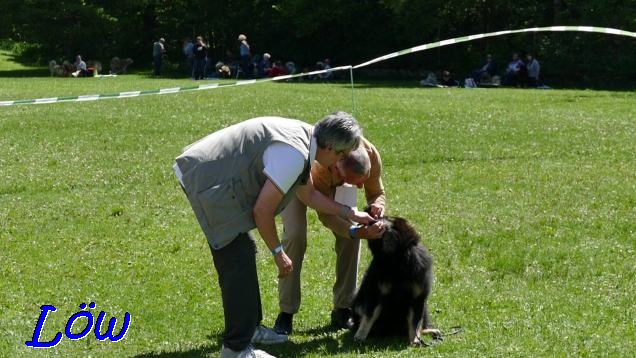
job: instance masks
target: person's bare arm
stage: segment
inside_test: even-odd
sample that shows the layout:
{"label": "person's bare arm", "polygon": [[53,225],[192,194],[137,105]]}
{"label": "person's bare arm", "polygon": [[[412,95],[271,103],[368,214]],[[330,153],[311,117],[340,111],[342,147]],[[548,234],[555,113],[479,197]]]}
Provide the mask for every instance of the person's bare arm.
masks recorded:
{"label": "person's bare arm", "polygon": [[327,214],[318,212],[318,216],[323,225],[332,231],[340,237],[356,239],[377,239],[381,237],[384,230],[380,222],[377,222],[371,225],[359,226],[355,229],[352,237],[351,237],[350,229],[352,225],[351,221],[342,218],[335,215]]}
{"label": "person's bare arm", "polygon": [[[280,244],[275,222],[276,209],[283,197],[283,193],[268,179],[261,190],[253,209],[253,216],[259,233],[270,250],[277,248]],[[293,270],[293,264],[291,260],[284,251],[279,251],[274,257],[281,278],[286,276]]]}
{"label": "person's bare arm", "polygon": [[300,201],[319,212],[335,215],[363,224],[367,224],[374,220],[368,213],[357,211],[345,205],[340,204],[327,197],[315,189],[310,177],[310,179],[306,185],[299,186],[296,190],[296,194]]}
{"label": "person's bare arm", "polygon": [[385,192],[381,177],[382,168],[382,164],[380,156],[375,147],[371,146],[371,149],[369,155],[371,162],[371,170],[369,178],[364,183],[365,196],[371,216],[375,218],[379,218],[384,216],[385,208]]}

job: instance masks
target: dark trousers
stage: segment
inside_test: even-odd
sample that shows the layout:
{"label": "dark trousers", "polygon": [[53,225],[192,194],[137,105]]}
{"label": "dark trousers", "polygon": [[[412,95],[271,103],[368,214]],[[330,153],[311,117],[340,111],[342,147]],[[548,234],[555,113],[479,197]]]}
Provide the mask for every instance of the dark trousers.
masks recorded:
{"label": "dark trousers", "polygon": [[162,56],[160,55],[158,56],[153,56],[154,71],[154,75],[157,76],[161,75],[162,60]]}
{"label": "dark trousers", "polygon": [[262,321],[262,310],[256,265],[256,243],[253,237],[247,233],[241,233],[231,243],[219,250],[211,249],[215,268],[218,274],[219,284],[221,290],[225,322],[225,328],[222,339],[224,346],[235,351],[240,351],[244,349],[250,344],[257,325]]}
{"label": "dark trousers", "polygon": [[252,73],[251,58],[249,55],[244,55],[246,56],[241,56],[241,68],[245,77],[246,78],[250,78],[252,77]]}
{"label": "dark trousers", "polygon": [[207,59],[203,58],[202,59],[198,58],[195,58],[193,62],[193,77],[195,80],[204,79],[206,78],[206,75]]}

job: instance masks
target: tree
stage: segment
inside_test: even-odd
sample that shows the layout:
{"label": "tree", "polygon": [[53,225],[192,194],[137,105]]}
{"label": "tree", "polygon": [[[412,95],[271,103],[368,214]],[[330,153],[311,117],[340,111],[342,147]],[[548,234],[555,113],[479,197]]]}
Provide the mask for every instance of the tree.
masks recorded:
{"label": "tree", "polygon": [[[20,44],[22,58],[31,62],[44,63],[50,59],[73,59],[78,52],[86,58],[107,61],[113,56],[134,58],[136,66],[150,66],[152,43],[160,37],[166,38],[169,60],[173,63],[184,61],[180,43],[184,37],[202,35],[210,45],[211,62],[225,59],[228,51],[236,54],[238,48],[237,37],[240,32],[247,35],[254,54],[270,52],[275,59],[295,61],[299,67],[308,67],[329,56],[335,65],[357,64],[388,53],[435,41],[461,36],[501,30],[556,25],[579,25],[602,26],[631,30],[636,26],[636,0],[547,0],[536,2],[512,3],[500,0],[461,0],[453,1],[431,0],[325,0],[318,2],[306,0],[141,0],[133,2],[120,0],[60,0],[53,2],[42,0],[5,0],[4,10],[0,15],[0,38]],[[595,78],[606,77],[611,81],[626,79],[636,80],[636,59],[633,39],[614,36],[580,33],[529,33],[483,39],[400,57],[376,66],[437,70],[452,67],[456,73],[468,73],[487,53],[491,53],[501,62],[507,60],[512,52],[533,51],[542,62],[544,74],[555,79],[594,82]]]}

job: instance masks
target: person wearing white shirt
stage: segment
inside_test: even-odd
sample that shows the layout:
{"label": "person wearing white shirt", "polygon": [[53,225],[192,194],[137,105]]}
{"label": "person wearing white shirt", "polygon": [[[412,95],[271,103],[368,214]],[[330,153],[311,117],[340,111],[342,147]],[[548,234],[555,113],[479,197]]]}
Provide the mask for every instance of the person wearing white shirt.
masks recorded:
{"label": "person wearing white shirt", "polygon": [[318,211],[340,216],[365,225],[372,221],[372,216],[336,202],[314,189],[310,173],[313,161],[329,167],[360,144],[361,130],[355,118],[344,112],[336,112],[322,119],[314,126],[298,120],[279,117],[259,117],[241,122],[213,133],[190,145],[176,159],[175,172],[209,244],[221,291],[225,320],[221,357],[243,355],[247,356],[270,357],[267,353],[252,348],[251,343],[282,343],[288,338],[260,325],[263,317],[256,265],[256,242],[249,232],[256,228],[270,251],[278,270],[278,277],[287,277],[293,271],[293,262],[284,251],[277,232],[275,217],[294,197]]}

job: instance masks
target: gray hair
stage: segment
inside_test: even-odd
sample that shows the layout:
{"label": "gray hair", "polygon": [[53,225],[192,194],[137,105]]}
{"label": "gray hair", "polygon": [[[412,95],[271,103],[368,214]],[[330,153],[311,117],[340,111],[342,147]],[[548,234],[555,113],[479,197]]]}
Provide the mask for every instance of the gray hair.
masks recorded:
{"label": "gray hair", "polygon": [[371,168],[371,162],[367,150],[363,146],[359,146],[358,148],[348,153],[342,160],[345,170],[357,176],[365,176],[369,175]]}
{"label": "gray hair", "polygon": [[361,140],[362,131],[356,119],[349,113],[339,111],[328,115],[315,124],[313,134],[316,139],[317,143],[320,148],[325,148],[330,147],[337,151],[347,151],[358,147]]}

